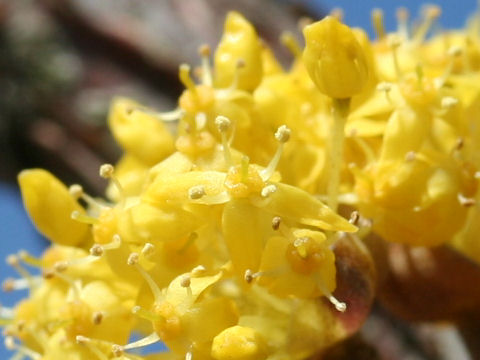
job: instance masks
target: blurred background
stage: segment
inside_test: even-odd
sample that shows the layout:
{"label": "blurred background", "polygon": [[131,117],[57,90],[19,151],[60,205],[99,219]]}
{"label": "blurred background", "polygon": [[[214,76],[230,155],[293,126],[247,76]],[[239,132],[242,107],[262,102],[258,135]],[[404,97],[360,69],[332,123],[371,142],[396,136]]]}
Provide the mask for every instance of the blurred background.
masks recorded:
{"label": "blurred background", "polygon": [[[283,30],[294,32],[301,39],[297,26],[299,19],[306,16],[317,20],[337,7],[344,9],[344,23],[366,29],[373,38],[370,14],[372,8],[379,7],[384,10],[387,30],[395,29],[395,7],[406,6],[413,15],[418,14],[422,4],[418,1],[293,0],[59,0],[0,0],[0,228],[2,233],[0,258],[24,248],[38,255],[47,244],[34,230],[24,212],[16,183],[16,175],[21,169],[35,167],[48,168],[67,184],[80,183],[92,194],[101,195],[106,183],[98,177],[98,169],[101,163],[116,161],[120,154],[106,128],[106,116],[111,98],[116,95],[128,96],[162,111],[173,109],[182,88],[176,76],[179,63],[198,64],[197,47],[206,42],[214,48],[221,35],[225,13],[232,9],[239,10],[255,25],[262,38],[269,43],[286,66],[290,60],[289,52],[279,44],[278,39]],[[394,350],[390,359],[461,359],[461,345],[450,332],[434,331],[427,326],[414,328],[391,319],[377,308],[361,338],[352,340],[347,348],[356,351],[355,359],[377,359],[383,348]],[[443,10],[440,26],[446,28],[461,27],[468,16],[476,10],[476,0],[444,1],[429,1],[441,5]],[[11,306],[26,293],[1,293],[0,304]],[[0,261],[0,278],[15,276],[14,272]],[[446,348],[456,348],[455,358],[439,350],[435,343],[444,343]],[[346,359],[345,347],[330,355],[332,359]],[[0,345],[0,359],[8,359],[8,354]],[[372,345],[380,333],[384,343]]]}

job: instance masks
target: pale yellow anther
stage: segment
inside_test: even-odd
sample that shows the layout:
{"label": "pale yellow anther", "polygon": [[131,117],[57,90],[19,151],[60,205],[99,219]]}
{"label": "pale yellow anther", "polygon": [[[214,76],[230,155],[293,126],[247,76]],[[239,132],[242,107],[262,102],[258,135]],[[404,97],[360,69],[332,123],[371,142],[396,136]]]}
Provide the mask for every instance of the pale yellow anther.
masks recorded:
{"label": "pale yellow anther", "polygon": [[16,348],[14,340],[15,339],[11,336],[7,336],[4,341],[5,347],[9,350],[14,350]]}
{"label": "pale yellow anther", "polygon": [[87,337],[81,335],[77,335],[75,339],[76,339],[76,343],[80,345],[84,345],[91,342],[91,339]]}
{"label": "pale yellow anther", "polygon": [[104,254],[104,250],[103,246],[99,245],[100,244],[96,244],[92,246],[89,251],[92,256],[96,256],[99,257],[103,255]]}
{"label": "pale yellow anther", "polygon": [[396,10],[396,16],[398,21],[401,22],[407,22],[409,18],[409,13],[408,9],[404,7],[401,7]]}
{"label": "pale yellow anther", "polygon": [[99,175],[103,178],[107,179],[111,178],[114,172],[114,168],[113,165],[109,164],[103,164],[102,166],[101,164],[99,171]]}
{"label": "pale yellow anther", "polygon": [[61,272],[59,273],[66,271],[68,269],[68,265],[67,261],[59,261],[54,264],[54,270],[57,272]]}
{"label": "pale yellow anther", "polygon": [[15,267],[19,265],[19,257],[16,255],[10,254],[12,255],[8,255],[6,259],[6,263],[11,266]]}
{"label": "pale yellow anther", "polygon": [[200,56],[205,57],[209,57],[211,54],[211,47],[207,44],[203,44],[198,48],[198,52]]}
{"label": "pale yellow anther", "polygon": [[180,283],[181,286],[186,288],[191,286],[191,276],[189,275],[184,275],[181,280]]}
{"label": "pale yellow anther", "polygon": [[439,6],[431,4],[431,5],[426,6],[424,12],[426,18],[431,19],[436,19],[441,16],[442,10]]}
{"label": "pale yellow anther", "polygon": [[261,196],[263,197],[267,197],[272,194],[276,192],[277,191],[277,187],[275,185],[271,184],[266,186],[261,190]]}
{"label": "pale yellow anther", "polygon": [[83,196],[84,191],[82,186],[78,184],[73,184],[68,189],[73,198],[78,199]]}
{"label": "pale yellow anther", "polygon": [[346,311],[347,307],[347,305],[343,302],[338,301],[334,296],[329,296],[328,298],[331,303],[333,304],[337,311],[342,312],[342,313]]}
{"label": "pale yellow anther", "polygon": [[206,269],[205,266],[201,265],[199,265],[192,269],[191,273],[191,277],[194,278],[201,276],[205,273]]}
{"label": "pale yellow anther", "polygon": [[248,268],[245,272],[244,276],[244,280],[248,283],[251,283],[252,282],[254,278],[253,276],[253,272],[249,269]]}
{"label": "pale yellow anther", "polygon": [[460,56],[463,52],[463,50],[460,46],[456,45],[452,45],[448,50],[448,55],[452,57],[456,57]]}
{"label": "pale yellow anther", "polygon": [[377,91],[385,92],[387,93],[391,91],[393,86],[393,84],[389,82],[380,82],[376,87]]}
{"label": "pale yellow anther", "polygon": [[281,125],[277,130],[275,133],[275,138],[281,143],[285,143],[290,139],[291,131],[286,125]]}
{"label": "pale yellow anther", "polygon": [[464,196],[463,194],[459,193],[457,196],[457,198],[461,206],[466,207],[471,207],[475,205],[476,205],[476,200],[473,198],[469,198]]}
{"label": "pale yellow anther", "polygon": [[188,195],[191,200],[196,200],[200,199],[204,196],[206,195],[205,188],[203,185],[198,185],[191,187],[188,191]]}
{"label": "pale yellow anther", "polygon": [[446,96],[441,99],[441,107],[445,109],[449,109],[455,106],[459,103],[459,100],[456,98],[450,96]]}
{"label": "pale yellow anther", "polygon": [[103,312],[99,311],[97,311],[93,313],[92,318],[92,323],[95,325],[100,325],[102,323],[104,316]]}
{"label": "pale yellow anther", "polygon": [[142,249],[142,254],[147,258],[151,256],[155,253],[155,247],[154,245],[150,243],[146,243]]}
{"label": "pale yellow anther", "polygon": [[5,292],[10,292],[14,290],[15,290],[15,280],[10,278],[6,278],[8,279],[5,279],[2,285],[2,290]]}
{"label": "pale yellow anther", "polygon": [[343,22],[344,16],[344,11],[342,8],[336,7],[337,8],[333,8],[330,12],[330,16],[331,16],[337,19],[338,21]]}
{"label": "pale yellow anther", "polygon": [[139,260],[139,254],[134,252],[130,254],[127,260],[127,264],[131,266],[136,265],[138,264]]}
{"label": "pale yellow anther", "polygon": [[219,115],[221,116],[217,116],[215,120],[215,124],[217,128],[220,133],[224,133],[228,131],[230,129],[231,125],[231,120],[224,116]]}
{"label": "pale yellow anther", "polygon": [[354,225],[357,225],[359,221],[360,217],[360,216],[359,212],[355,210],[356,211],[352,211],[352,214],[351,212],[349,222]]}
{"label": "pale yellow anther", "polygon": [[402,38],[395,34],[389,34],[387,38],[387,43],[390,48],[395,49],[402,45]]}
{"label": "pale yellow anther", "polygon": [[410,151],[406,153],[405,157],[405,161],[410,162],[414,161],[415,159],[416,161],[417,155],[415,151]]}
{"label": "pale yellow anther", "polygon": [[114,344],[111,349],[112,353],[114,356],[115,357],[121,357],[123,355],[124,351],[124,347],[120,345],[116,344]]}
{"label": "pale yellow anther", "polygon": [[272,229],[276,231],[277,230],[278,230],[281,224],[281,220],[282,221],[280,217],[277,216],[272,219]]}

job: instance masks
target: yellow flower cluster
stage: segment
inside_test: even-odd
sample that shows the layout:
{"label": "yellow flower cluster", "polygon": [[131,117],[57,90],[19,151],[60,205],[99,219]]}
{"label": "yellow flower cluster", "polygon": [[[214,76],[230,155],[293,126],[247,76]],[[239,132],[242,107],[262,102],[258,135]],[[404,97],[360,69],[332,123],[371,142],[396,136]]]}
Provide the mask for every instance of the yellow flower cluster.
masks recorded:
{"label": "yellow flower cluster", "polygon": [[[124,155],[116,166],[105,164],[99,174],[110,181],[106,200],[92,198],[78,185],[66,186],[44,169],[25,170],[18,176],[24,204],[37,229],[53,243],[40,259],[23,251],[7,259],[23,278],[4,282],[7,289],[29,288],[31,295],[13,309],[1,308],[7,347],[35,360],[130,359],[258,360],[305,359],[349,335],[338,314],[349,311],[347,299],[336,299],[337,273],[334,250],[337,240],[357,231],[358,212],[372,223],[349,237],[357,240],[358,252],[365,251],[357,239],[372,230],[388,241],[427,246],[450,243],[480,262],[480,245],[476,238],[480,225],[480,213],[476,204],[480,135],[477,119],[480,105],[480,17],[474,17],[464,32],[446,32],[426,40],[429,29],[439,14],[438,8],[429,7],[419,27],[411,34],[404,9],[399,12],[399,30],[391,34],[384,33],[381,12],[373,12],[379,40],[372,43],[363,31],[345,26],[335,16],[304,26],[305,45],[303,51],[291,33],[281,37],[295,58],[290,70],[284,70],[247,20],[235,11],[227,15],[223,36],[210,64],[210,47],[202,46],[198,82],[192,79],[188,65],[180,65],[179,77],[185,88],[174,111],[159,113],[124,97],[113,100],[107,122]],[[141,357],[133,350],[162,340],[170,351]],[[42,276],[30,275],[25,266],[40,268]],[[127,343],[134,332],[145,335],[141,340]],[[336,211],[347,214],[356,208],[349,222]]]}

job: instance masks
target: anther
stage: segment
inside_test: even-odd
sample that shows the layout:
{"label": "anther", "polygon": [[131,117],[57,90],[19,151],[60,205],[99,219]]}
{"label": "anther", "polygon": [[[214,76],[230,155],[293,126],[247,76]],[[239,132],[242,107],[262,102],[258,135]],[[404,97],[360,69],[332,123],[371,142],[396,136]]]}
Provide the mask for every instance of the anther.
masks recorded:
{"label": "anther", "polygon": [[60,273],[66,271],[68,267],[68,265],[67,261],[59,261],[54,264],[54,268],[55,272],[59,272]]}
{"label": "anther", "polygon": [[14,267],[20,266],[19,265],[19,257],[16,255],[11,254],[13,255],[8,255],[6,259],[6,263],[11,266]]}
{"label": "anther", "polygon": [[406,153],[405,157],[405,161],[410,162],[414,161],[415,159],[416,161],[417,155],[415,151],[410,151]]}
{"label": "anther", "polygon": [[91,339],[87,337],[81,335],[77,335],[75,339],[76,339],[76,343],[80,345],[84,345],[91,342]]}
{"label": "anther", "polygon": [[275,137],[279,143],[277,150],[267,167],[260,172],[260,177],[261,175],[262,180],[267,181],[269,180],[275,171],[281,158],[283,151],[283,147],[286,142],[290,139],[291,131],[286,125],[281,125],[275,133]]}
{"label": "anther", "polygon": [[81,198],[84,192],[82,186],[78,184],[74,184],[69,187],[69,193],[76,199],[77,199]]}
{"label": "anther", "polygon": [[347,307],[347,305],[343,302],[338,301],[334,296],[330,295],[329,297],[328,295],[328,300],[333,304],[337,311],[342,312],[342,313],[346,311]]}
{"label": "anther", "polygon": [[5,292],[10,292],[14,290],[15,290],[15,280],[11,278],[8,278],[4,280],[2,286],[2,290]]}
{"label": "anther", "polygon": [[209,45],[207,44],[203,44],[199,46],[198,51],[199,55],[203,57],[209,57],[211,54],[211,49]]}
{"label": "anther", "polygon": [[49,269],[46,269],[42,271],[42,277],[47,280],[51,279],[55,277],[55,272],[53,270]]}
{"label": "anther", "polygon": [[124,351],[124,347],[120,345],[116,344],[114,344],[111,349],[112,353],[114,356],[115,357],[121,357],[123,355]]}
{"label": "anther", "polygon": [[455,98],[450,96],[446,96],[441,99],[441,107],[444,109],[448,109],[452,108],[458,104],[459,103],[458,99]]}
{"label": "anther", "polygon": [[101,164],[99,171],[99,175],[103,178],[107,179],[111,178],[114,172],[114,168],[113,165],[109,164],[103,164],[102,166]]}
{"label": "anther", "polygon": [[155,253],[155,247],[154,245],[150,243],[146,243],[143,248],[142,250],[142,254],[147,258],[151,256]]}
{"label": "anther", "polygon": [[104,250],[103,246],[99,245],[100,244],[96,244],[92,246],[89,251],[92,256],[100,257],[103,256],[104,252]]}
{"label": "anther", "polygon": [[330,12],[330,16],[334,17],[335,18],[340,22],[342,22],[344,18],[344,12],[342,8],[336,7],[337,8],[333,8]]}
{"label": "anther", "polygon": [[461,206],[466,207],[471,207],[475,205],[476,204],[476,200],[473,198],[469,198],[464,196],[463,194],[459,193],[457,196],[457,198]]}
{"label": "anther", "polygon": [[99,311],[95,312],[94,312],[92,316],[92,323],[95,325],[100,325],[103,320],[104,316],[103,312]]}
{"label": "anther", "polygon": [[135,252],[130,254],[127,260],[127,264],[131,266],[137,265],[139,261],[139,254]]}
{"label": "anther", "polygon": [[192,278],[195,278],[201,276],[205,273],[206,269],[205,266],[201,265],[199,265],[192,269],[191,273],[190,273]]}
{"label": "anther", "polygon": [[272,229],[276,231],[277,230],[278,230],[281,224],[281,218],[277,216],[275,216],[272,220]]}
{"label": "anther", "polygon": [[290,139],[291,131],[286,125],[281,125],[277,130],[275,134],[275,138],[281,143],[285,143],[286,142]]}
{"label": "anther", "polygon": [[359,212],[355,210],[356,211],[352,211],[352,214],[351,212],[349,222],[354,225],[357,225],[359,220],[360,216]]}
{"label": "anther", "polygon": [[186,288],[190,287],[191,283],[191,277],[188,275],[184,275],[181,280],[180,285],[185,288]]}
{"label": "anther", "polygon": [[217,116],[215,120],[215,124],[219,132],[222,133],[226,132],[230,129],[231,123],[231,122],[227,117],[223,116],[219,115],[221,116]]}
{"label": "anther", "polygon": [[204,196],[206,195],[205,188],[203,185],[192,186],[188,191],[188,195],[191,200],[196,200],[200,199]]}
{"label": "anther", "polygon": [[297,26],[300,31],[303,31],[304,28],[309,25],[313,23],[313,19],[307,16],[302,16],[298,21]]}
{"label": "anther", "polygon": [[251,283],[252,282],[254,278],[253,279],[253,274],[251,270],[249,269],[248,269],[245,271],[244,278],[247,283]]}
{"label": "anther", "polygon": [[403,37],[401,38],[407,39],[409,38],[408,27],[409,13],[408,11],[405,7],[401,7],[397,9],[396,14],[398,25],[398,34]]}
{"label": "anther", "polygon": [[275,185],[271,184],[266,186],[261,190],[261,196],[263,197],[267,197],[272,194],[276,192],[277,191],[277,187]]}

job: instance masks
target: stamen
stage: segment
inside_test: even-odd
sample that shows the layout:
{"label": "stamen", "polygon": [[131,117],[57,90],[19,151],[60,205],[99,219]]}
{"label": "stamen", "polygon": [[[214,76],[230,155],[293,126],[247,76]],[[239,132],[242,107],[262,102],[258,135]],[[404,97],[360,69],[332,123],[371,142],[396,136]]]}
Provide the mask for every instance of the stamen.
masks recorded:
{"label": "stamen", "polygon": [[215,124],[221,136],[221,138],[225,160],[225,162],[228,168],[232,167],[232,162],[230,148],[227,137],[227,133],[229,130],[231,126],[231,120],[224,116],[218,116],[215,120]]}
{"label": "stamen", "polygon": [[277,216],[272,219],[272,229],[276,231],[277,230],[280,228],[281,222],[281,218]]}
{"label": "stamen", "polygon": [[468,207],[466,208],[476,205],[476,200],[473,198],[468,198],[463,195],[464,194],[459,193],[457,196],[457,198],[462,207]]}
{"label": "stamen", "polygon": [[39,268],[43,267],[43,264],[41,260],[37,258],[36,258],[30,254],[25,250],[20,250],[18,253],[18,257],[26,264],[31,266]]}
{"label": "stamen", "polygon": [[17,351],[23,355],[28,357],[33,360],[41,360],[42,356],[42,355],[34,351],[23,345],[16,344],[13,337],[9,336],[8,336],[6,337],[5,338],[5,346],[8,350],[12,350]]}
{"label": "stamen", "polygon": [[142,266],[139,263],[139,257],[138,253],[131,253],[127,260],[127,264],[131,266],[135,266],[136,270],[137,269],[149,286],[154,296],[155,303],[159,303],[163,297],[163,296],[160,289],[148,272],[144,270]]}
{"label": "stamen", "polygon": [[193,358],[193,353],[190,351],[188,351],[185,356],[185,360],[192,360]]}
{"label": "stamen", "polygon": [[98,347],[93,344],[93,340],[87,337],[80,335],[76,335],[76,340],[77,344],[81,345],[86,347],[93,353],[101,360],[108,360],[108,356],[103,353]]}
{"label": "stamen", "polygon": [[392,99],[391,101],[390,93],[392,89],[392,83],[388,82],[381,82],[376,86],[377,91],[379,91],[384,93],[387,100],[390,104],[393,104]]}
{"label": "stamen", "polygon": [[193,92],[196,92],[196,87],[194,82],[190,75],[190,66],[186,64],[182,64],[179,68],[179,76],[180,80],[185,87],[189,90]]}
{"label": "stamen", "polygon": [[[122,352],[125,350],[133,349],[147,346],[155,343],[159,341],[160,341],[160,339],[157,333],[153,331],[153,333],[144,338],[129,344],[122,346],[118,346],[121,348]],[[113,346],[112,348],[112,353],[113,351]]]}
{"label": "stamen", "polygon": [[41,285],[42,278],[38,276],[31,276],[30,280],[26,278],[16,279],[9,278],[5,279],[2,285],[2,288],[4,292],[9,292],[18,290],[31,289],[32,284],[32,282],[34,287],[39,287],[37,286]]}
{"label": "stamen", "polygon": [[106,179],[110,179],[117,189],[118,194],[120,195],[120,199],[121,207],[124,207],[125,203],[125,193],[121,184],[118,179],[114,174],[114,169],[113,165],[109,164],[103,164],[100,168],[99,173],[101,177]]}
{"label": "stamen", "polygon": [[72,219],[79,222],[91,225],[97,224],[99,221],[98,219],[81,213],[80,211],[76,210],[71,213],[71,219]]}
{"label": "stamen", "polygon": [[277,191],[277,187],[275,185],[271,184],[266,186],[261,190],[261,196],[263,197],[267,197],[272,194],[276,192]]}
{"label": "stamen", "polygon": [[435,85],[436,83],[437,88],[443,87],[446,82],[448,78],[452,73],[456,59],[457,58],[462,55],[463,51],[461,47],[457,46],[451,46],[448,51],[449,61],[447,66],[444,71],[444,72],[440,78],[436,80]]}
{"label": "stamen", "polygon": [[206,195],[205,188],[203,185],[198,185],[191,187],[188,191],[188,195],[191,200],[196,200],[200,199],[204,196]]}
{"label": "stamen", "polygon": [[386,31],[385,33],[383,11],[378,8],[374,8],[371,13],[373,26],[377,35],[378,39],[381,40],[385,37]]}
{"label": "stamen", "polygon": [[77,200],[81,198],[83,200],[90,206],[97,209],[101,209],[106,208],[106,206],[102,204],[84,192],[83,187],[78,184],[74,184],[69,187],[69,191],[73,198]]}
{"label": "stamen", "polygon": [[262,272],[252,272],[252,270],[250,269],[245,270],[244,279],[249,284],[253,282],[253,280],[261,276],[270,275],[275,275],[277,271],[273,270],[274,271]]}
{"label": "stamen", "polygon": [[201,57],[202,71],[202,84],[208,86],[212,86],[213,83],[212,78],[212,70],[209,59],[211,54],[211,49],[209,45],[208,44],[204,44],[199,47],[198,51]]}
{"label": "stamen", "polygon": [[280,41],[291,53],[295,59],[300,59],[302,55],[302,50],[300,46],[294,36],[291,32],[283,32],[280,37]]}
{"label": "stamen", "polygon": [[15,255],[9,255],[6,260],[7,264],[13,267],[25,280],[28,284],[29,289],[33,289],[35,286],[32,275],[20,264],[20,260],[19,256]]}
{"label": "stamen", "polygon": [[291,131],[286,125],[282,125],[276,130],[275,137],[279,144],[276,152],[274,156],[266,168],[260,171],[260,176],[263,181],[268,181],[274,173],[282,156],[284,144],[290,139]]}
{"label": "stamen", "polygon": [[409,14],[408,9],[404,7],[399,7],[401,8],[398,8],[396,13],[397,19],[397,31],[398,33],[403,39],[408,40],[409,38],[408,26]]}
{"label": "stamen", "polygon": [[414,39],[413,39],[415,43],[419,44],[424,41],[428,32],[431,28],[435,21],[440,17],[441,13],[441,7],[434,5],[428,5],[424,11],[424,21],[419,27],[417,31],[414,35]]}
{"label": "stamen", "polygon": [[337,311],[342,312],[342,313],[346,311],[347,307],[346,303],[342,302],[335,298],[332,294],[326,287],[322,279],[318,275],[314,277],[320,290],[327,298],[330,302],[332,304],[333,304]]}
{"label": "stamen", "polygon": [[394,66],[397,77],[397,79],[402,79],[403,75],[403,74],[400,68],[399,63],[397,51],[398,47],[400,47],[402,43],[402,42],[401,38],[397,35],[393,34],[389,35],[387,40],[388,44],[392,51]]}

